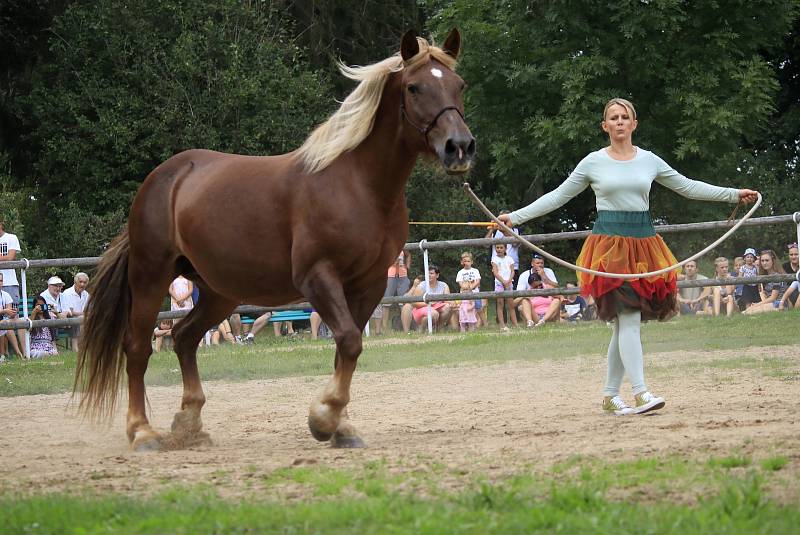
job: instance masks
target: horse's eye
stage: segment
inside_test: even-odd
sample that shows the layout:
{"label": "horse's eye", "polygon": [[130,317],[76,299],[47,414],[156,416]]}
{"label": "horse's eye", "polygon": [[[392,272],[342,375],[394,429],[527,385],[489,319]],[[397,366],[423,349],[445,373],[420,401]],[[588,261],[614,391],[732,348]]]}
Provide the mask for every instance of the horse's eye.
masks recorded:
{"label": "horse's eye", "polygon": [[409,84],[407,87],[408,92],[413,95],[417,94],[419,93],[419,89],[417,85],[413,84]]}

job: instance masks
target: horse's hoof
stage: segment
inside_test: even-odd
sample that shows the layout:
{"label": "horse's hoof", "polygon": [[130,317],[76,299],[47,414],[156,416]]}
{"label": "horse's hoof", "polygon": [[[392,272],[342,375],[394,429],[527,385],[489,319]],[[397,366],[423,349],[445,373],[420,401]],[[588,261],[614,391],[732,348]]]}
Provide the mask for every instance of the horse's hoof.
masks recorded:
{"label": "horse's hoof", "polygon": [[366,448],[366,444],[361,438],[356,435],[347,436],[336,432],[331,440],[331,447],[336,448]]}
{"label": "horse's hoof", "polygon": [[134,451],[138,453],[145,453],[159,451],[162,449],[161,439],[156,436],[145,436],[141,437],[137,437],[132,444]]}
{"label": "horse's hoof", "polygon": [[321,431],[315,424],[313,418],[309,415],[308,422],[309,429],[312,435],[317,441],[324,442],[328,441],[333,437],[333,433]]}

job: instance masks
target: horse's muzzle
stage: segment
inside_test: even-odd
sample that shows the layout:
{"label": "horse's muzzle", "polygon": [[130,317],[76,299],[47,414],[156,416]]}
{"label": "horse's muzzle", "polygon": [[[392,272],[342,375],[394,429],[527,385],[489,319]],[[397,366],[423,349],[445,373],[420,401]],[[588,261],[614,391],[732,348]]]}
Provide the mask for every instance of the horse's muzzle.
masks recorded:
{"label": "horse's muzzle", "polygon": [[474,137],[468,135],[466,136],[454,136],[450,138],[445,142],[443,150],[441,150],[439,155],[446,172],[449,174],[462,174],[468,171],[471,167],[476,150],[476,143]]}

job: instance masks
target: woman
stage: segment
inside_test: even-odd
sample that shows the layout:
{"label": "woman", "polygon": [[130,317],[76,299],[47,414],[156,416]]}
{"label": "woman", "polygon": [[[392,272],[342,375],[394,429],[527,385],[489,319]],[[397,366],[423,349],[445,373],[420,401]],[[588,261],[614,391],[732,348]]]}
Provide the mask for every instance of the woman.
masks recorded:
{"label": "woman", "polygon": [[[39,358],[58,355],[58,351],[55,343],[54,332],[48,327],[31,328],[30,335],[30,358]],[[33,308],[30,315],[30,320],[52,319],[48,309],[49,307],[45,300],[42,296],[35,296],[33,304]]]}
{"label": "woman", "polygon": [[[783,298],[788,286],[786,281],[760,284],[760,292],[761,301],[750,305],[744,312],[744,314],[754,314],[782,310]],[[784,272],[780,264],[774,251],[770,250],[765,250],[760,253],[758,263],[758,275],[766,275],[783,274]]]}
{"label": "woman", "polygon": [[[712,299],[713,307],[713,312],[715,316],[720,316],[724,304],[726,316],[731,316],[736,308],[735,297],[735,292],[734,285],[728,285],[714,286]],[[728,279],[732,278],[729,272],[729,263],[727,258],[723,257],[719,257],[714,260],[715,266],[715,279]]]}
{"label": "woman", "polygon": [[[587,239],[577,261],[577,265],[603,272],[628,273],[655,271],[673,264],[677,261],[659,235],[655,234],[649,212],[649,193],[653,180],[689,198],[735,203],[739,201],[751,202],[757,198],[757,191],[723,188],[688,179],[674,170],[656,155],[633,145],[632,136],[638,124],[634,107],[628,100],[617,98],[606,103],[601,126],[609,138],[609,145],[586,156],[566,180],[557,188],[526,207],[499,218],[506,224],[515,225],[553,211],[591,185],[596,196],[598,215],[592,233]],[[607,321],[614,320],[612,337],[608,350],[608,375],[604,391],[603,410],[617,415],[640,414],[663,408],[665,399],[652,395],[645,386],[640,331],[641,319],[667,319],[675,314],[676,292],[676,271],[659,276],[626,281],[579,273],[579,280],[583,294],[590,294],[597,304],[599,317]],[[635,398],[635,407],[630,407],[619,397],[619,389],[625,372],[630,380]]]}
{"label": "woman", "polygon": [[[796,280],[791,282],[780,303],[779,310],[782,310],[788,307],[797,307],[800,303],[798,299],[800,292],[800,283]],[[782,266],[785,273],[792,274],[797,274],[800,270],[800,262],[798,256],[798,243],[787,244],[789,260]]]}

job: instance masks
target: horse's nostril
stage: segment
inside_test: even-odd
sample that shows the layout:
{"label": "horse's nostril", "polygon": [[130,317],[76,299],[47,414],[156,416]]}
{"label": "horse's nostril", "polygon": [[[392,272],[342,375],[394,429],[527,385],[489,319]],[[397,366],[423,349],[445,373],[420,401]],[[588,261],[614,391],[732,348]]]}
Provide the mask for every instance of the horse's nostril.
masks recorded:
{"label": "horse's nostril", "polygon": [[457,148],[455,144],[452,140],[453,139],[449,139],[446,141],[445,148],[445,153],[449,154],[453,154],[456,152]]}
{"label": "horse's nostril", "polygon": [[476,150],[476,143],[474,137],[470,142],[467,148],[467,152],[468,156],[472,157],[475,154]]}

